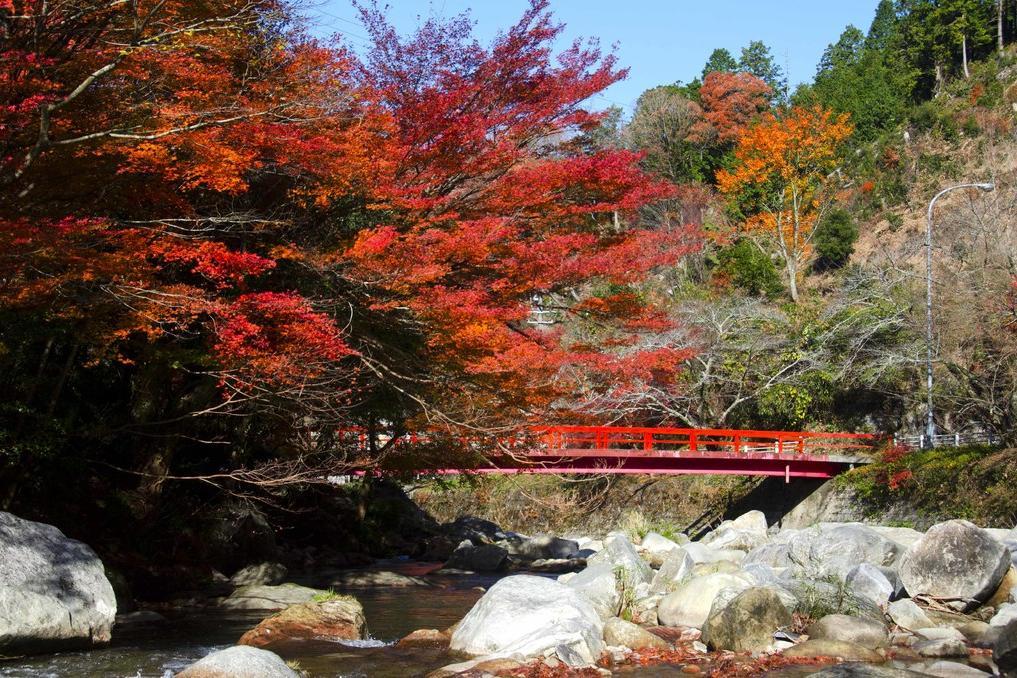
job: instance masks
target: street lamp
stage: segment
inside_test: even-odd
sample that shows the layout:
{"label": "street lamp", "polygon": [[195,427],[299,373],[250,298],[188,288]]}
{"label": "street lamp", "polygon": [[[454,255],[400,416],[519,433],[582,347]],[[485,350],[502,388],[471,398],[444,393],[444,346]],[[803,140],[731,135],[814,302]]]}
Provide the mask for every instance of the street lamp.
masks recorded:
{"label": "street lamp", "polygon": [[934,447],[935,426],[933,400],[933,328],[932,305],[933,294],[932,287],[932,230],[934,205],[939,198],[950,191],[967,188],[976,188],[986,192],[994,190],[995,184],[991,182],[982,183],[968,183],[952,186],[942,190],[933,197],[929,204],[927,216],[926,248],[927,270],[926,281],[927,285],[926,304],[926,329],[927,351],[926,367],[927,385],[927,409],[926,442],[927,447]]}

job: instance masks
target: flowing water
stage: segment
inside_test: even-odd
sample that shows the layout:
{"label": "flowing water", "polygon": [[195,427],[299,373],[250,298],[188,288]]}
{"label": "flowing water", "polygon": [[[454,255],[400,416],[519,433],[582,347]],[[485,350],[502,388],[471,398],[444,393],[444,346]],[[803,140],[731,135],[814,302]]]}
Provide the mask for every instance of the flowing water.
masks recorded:
{"label": "flowing water", "polygon": [[[421,675],[453,661],[445,652],[397,649],[391,644],[417,628],[445,629],[458,621],[483,594],[476,586],[489,587],[495,580],[492,576],[429,577],[437,586],[350,590],[364,606],[371,640],[346,645],[330,642],[296,643],[278,652],[286,659],[296,661],[309,676],[400,678]],[[22,658],[0,662],[0,676],[15,678],[141,678],[170,676],[209,653],[233,645],[239,637],[271,613],[265,612],[226,612],[204,609],[166,613],[167,621],[128,624],[115,628],[112,645],[99,649]]]}

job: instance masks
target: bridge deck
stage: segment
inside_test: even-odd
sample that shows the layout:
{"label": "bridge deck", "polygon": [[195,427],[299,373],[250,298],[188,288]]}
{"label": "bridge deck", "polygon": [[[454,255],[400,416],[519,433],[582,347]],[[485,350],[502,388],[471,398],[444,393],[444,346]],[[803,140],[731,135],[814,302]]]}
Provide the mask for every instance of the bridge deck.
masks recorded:
{"label": "bridge deck", "polygon": [[[417,469],[423,473],[450,474],[464,473],[497,474],[525,473],[530,474],[716,474],[776,476],[810,478],[830,478],[856,465],[867,463],[879,437],[867,434],[715,429],[689,429],[654,427],[578,426],[535,427],[517,439],[499,441],[498,450],[485,455],[485,461],[470,468],[443,468]],[[412,434],[400,441],[411,449],[413,445],[430,440],[427,436]]]}

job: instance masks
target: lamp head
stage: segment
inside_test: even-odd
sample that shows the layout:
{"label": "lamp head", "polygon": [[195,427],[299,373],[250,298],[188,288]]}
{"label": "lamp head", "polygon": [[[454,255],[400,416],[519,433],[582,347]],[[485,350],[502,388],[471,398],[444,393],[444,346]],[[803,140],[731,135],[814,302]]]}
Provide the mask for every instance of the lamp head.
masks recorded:
{"label": "lamp head", "polygon": [[980,183],[976,184],[976,187],[983,191],[988,192],[992,192],[995,188],[995,182],[986,182],[984,183]]}

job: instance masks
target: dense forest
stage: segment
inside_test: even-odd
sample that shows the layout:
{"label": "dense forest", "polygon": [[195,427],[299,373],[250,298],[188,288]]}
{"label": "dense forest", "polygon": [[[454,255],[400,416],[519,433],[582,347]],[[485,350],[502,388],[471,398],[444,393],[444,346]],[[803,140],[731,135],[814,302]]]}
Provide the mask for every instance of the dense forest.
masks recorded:
{"label": "dense forest", "polygon": [[593,107],[591,98],[627,74],[613,55],[582,41],[556,52],[563,29],[540,0],[488,46],[475,41],[469,17],[426,20],[412,36],[399,35],[375,3],[359,6],[371,49],[311,38],[298,12],[276,0],[132,2],[0,0],[0,388],[0,510],[95,527],[152,550],[228,506],[305,504],[327,476],[374,468],[391,457],[393,433],[429,431],[429,454],[451,462],[460,436],[497,438],[528,423],[556,421],[916,433],[924,416],[924,215],[929,197],[951,183],[994,180],[993,194],[955,192],[938,207],[934,253],[937,396],[943,430],[989,429],[1012,443],[1017,427],[1017,292],[1014,113],[1017,102],[1017,4],[998,0],[882,0],[867,31],[850,25],[826,51],[813,81],[793,89],[763,42],[710,53],[699,79],[648,89],[630,112]]}

